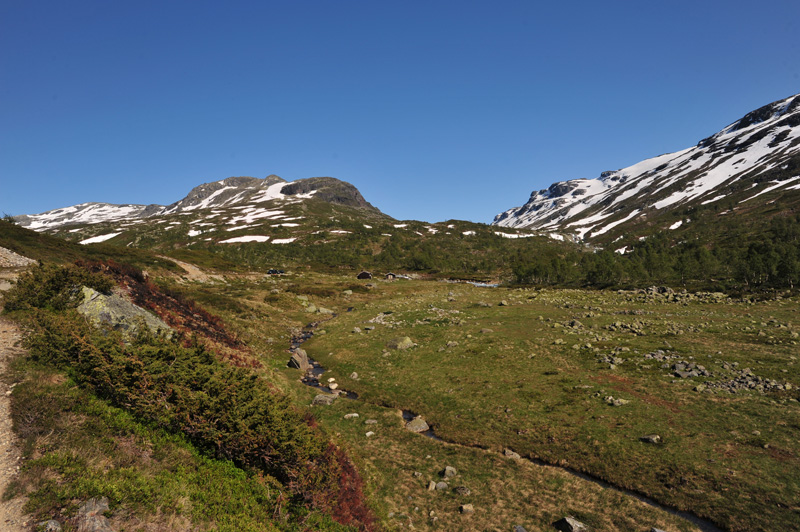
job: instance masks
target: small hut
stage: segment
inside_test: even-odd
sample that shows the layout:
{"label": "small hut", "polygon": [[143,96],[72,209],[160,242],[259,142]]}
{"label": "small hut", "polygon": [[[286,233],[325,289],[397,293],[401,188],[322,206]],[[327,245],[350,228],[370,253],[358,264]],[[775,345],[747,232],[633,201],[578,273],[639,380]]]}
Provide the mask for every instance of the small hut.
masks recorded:
{"label": "small hut", "polygon": [[371,273],[366,271],[362,271],[357,275],[357,279],[364,280],[372,279],[372,277],[373,277]]}
{"label": "small hut", "polygon": [[396,279],[396,275],[393,273],[390,272],[385,275],[385,279],[388,280],[392,280]]}

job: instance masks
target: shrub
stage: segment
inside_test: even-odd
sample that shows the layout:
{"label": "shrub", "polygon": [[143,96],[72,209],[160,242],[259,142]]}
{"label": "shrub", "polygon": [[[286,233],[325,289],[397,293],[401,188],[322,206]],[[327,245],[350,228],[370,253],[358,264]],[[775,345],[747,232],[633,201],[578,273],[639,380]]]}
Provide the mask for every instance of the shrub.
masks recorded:
{"label": "shrub", "polygon": [[55,265],[39,263],[39,265],[21,274],[15,287],[8,292],[5,297],[5,311],[23,310],[32,308],[58,310],[77,306],[80,302],[80,286],[87,286],[100,292],[109,293],[113,285],[113,281],[104,275],[92,273],[76,266],[63,267]]}

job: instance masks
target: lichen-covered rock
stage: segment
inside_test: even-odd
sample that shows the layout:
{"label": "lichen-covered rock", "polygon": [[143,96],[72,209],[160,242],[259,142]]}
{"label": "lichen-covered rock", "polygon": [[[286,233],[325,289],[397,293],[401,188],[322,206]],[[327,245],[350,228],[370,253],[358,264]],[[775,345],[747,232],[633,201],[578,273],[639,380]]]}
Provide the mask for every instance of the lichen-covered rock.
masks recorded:
{"label": "lichen-covered rock", "polygon": [[287,366],[292,368],[299,369],[304,372],[308,370],[312,367],[309,361],[307,353],[301,348],[296,348],[292,354]]}
{"label": "lichen-covered rock", "polygon": [[403,350],[408,349],[416,345],[410,338],[406,336],[407,337],[401,337],[390,340],[386,347],[397,350]]}
{"label": "lichen-covered rock", "polygon": [[106,295],[87,287],[82,287],[83,300],[76,310],[96,325],[106,324],[131,336],[136,336],[146,327],[154,334],[162,334],[168,337],[172,335],[172,329],[160,319],[144,309],[115,294]]}

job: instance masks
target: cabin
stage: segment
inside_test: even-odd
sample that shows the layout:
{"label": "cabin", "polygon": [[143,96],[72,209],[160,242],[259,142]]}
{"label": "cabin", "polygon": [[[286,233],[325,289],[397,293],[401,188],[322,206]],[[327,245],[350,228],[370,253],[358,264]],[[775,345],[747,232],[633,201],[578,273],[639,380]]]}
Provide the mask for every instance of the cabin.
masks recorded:
{"label": "cabin", "polygon": [[390,272],[385,275],[385,279],[388,280],[392,280],[396,279],[397,276],[393,273]]}
{"label": "cabin", "polygon": [[373,277],[371,273],[366,271],[362,271],[357,275],[357,279],[363,280],[372,279],[372,277]]}

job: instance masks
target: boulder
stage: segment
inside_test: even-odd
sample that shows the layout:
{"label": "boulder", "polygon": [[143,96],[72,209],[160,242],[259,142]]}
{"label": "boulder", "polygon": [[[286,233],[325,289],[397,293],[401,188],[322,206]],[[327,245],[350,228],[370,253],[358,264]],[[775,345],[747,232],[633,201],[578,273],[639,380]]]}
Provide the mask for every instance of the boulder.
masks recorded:
{"label": "boulder", "polygon": [[471,490],[468,487],[464,486],[459,486],[453,489],[454,494],[455,493],[462,496],[468,496],[471,494]]}
{"label": "boulder", "polygon": [[435,483],[435,489],[439,491],[443,491],[447,490],[449,486],[446,482],[442,481]]}
{"label": "boulder", "polygon": [[417,416],[406,424],[407,429],[413,432],[420,433],[428,431],[431,428],[421,416]]}
{"label": "boulder", "polygon": [[114,329],[119,330],[132,337],[136,336],[146,327],[154,334],[163,334],[169,338],[172,334],[172,329],[160,319],[144,309],[115,294],[106,295],[87,287],[82,287],[83,301],[77,306],[77,311],[95,325],[108,324]]}
{"label": "boulder", "polygon": [[456,476],[457,475],[457,471],[454,467],[450,466],[446,466],[440,473],[440,475],[444,478],[452,478]]}
{"label": "boulder", "polygon": [[459,511],[463,514],[471,514],[475,512],[474,508],[472,504],[464,504],[462,505],[461,505]]}
{"label": "boulder", "polygon": [[416,345],[410,338],[406,336],[407,337],[401,337],[390,340],[386,347],[397,350],[404,350],[415,346]]}
{"label": "boulder", "polygon": [[650,434],[639,437],[639,440],[645,443],[655,444],[659,444],[663,441],[662,440],[661,436],[657,434]]}
{"label": "boulder", "polygon": [[75,519],[78,532],[113,532],[104,513],[109,511],[109,502],[107,497],[91,498],[81,506]]}
{"label": "boulder", "polygon": [[44,532],[61,532],[62,528],[60,522],[56,520],[52,519],[50,520],[44,521],[37,523],[37,530]]}
{"label": "boulder", "polygon": [[324,406],[330,405],[336,400],[338,396],[333,394],[317,394],[314,398],[311,405],[326,405]]}
{"label": "boulder", "polygon": [[307,353],[301,348],[296,348],[292,354],[287,366],[291,368],[299,369],[304,372],[308,371],[312,367],[309,361]]}
{"label": "boulder", "polygon": [[504,449],[503,453],[505,457],[517,460],[521,459],[521,456],[517,453],[511,450],[511,449],[505,448],[507,449]]}

